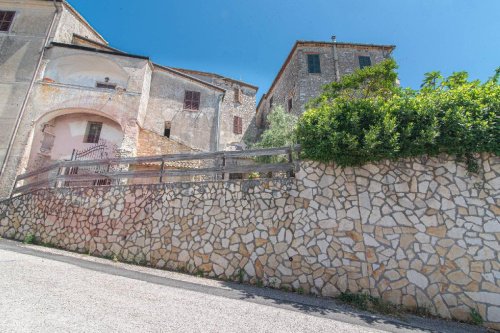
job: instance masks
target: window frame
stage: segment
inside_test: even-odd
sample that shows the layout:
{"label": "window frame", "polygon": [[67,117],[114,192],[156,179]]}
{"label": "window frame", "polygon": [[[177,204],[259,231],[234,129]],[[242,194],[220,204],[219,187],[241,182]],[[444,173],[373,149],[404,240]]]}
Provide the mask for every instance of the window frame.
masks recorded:
{"label": "window frame", "polygon": [[[307,63],[308,73],[311,74],[321,74],[321,65],[320,54],[318,53],[308,53],[307,56]],[[317,59],[317,64],[311,61],[310,59]]]}
{"label": "window frame", "polygon": [[[99,142],[101,133],[102,133],[103,123],[101,122],[92,121],[88,121],[87,123],[87,127],[85,133],[84,139],[83,143],[94,143],[94,144]],[[99,125],[99,129],[97,133],[98,134],[92,134],[92,137],[91,134],[91,127],[95,125]],[[92,139],[92,140],[89,139],[93,138]]]}
{"label": "window frame", "polygon": [[[371,57],[366,55],[358,55],[358,61],[360,70],[361,69],[372,66],[372,64]],[[364,64],[362,63],[362,59],[365,60],[367,59],[368,60],[368,64]]]}
{"label": "window frame", "polygon": [[[13,24],[14,21],[17,15],[16,16],[17,12],[16,11],[8,10],[0,10],[0,29],[2,25],[6,23],[8,24],[8,26],[6,30],[0,30],[0,33],[8,33],[11,31]],[[4,20],[6,15],[10,14],[8,13],[12,14],[12,17],[10,21],[6,20]]]}
{"label": "window frame", "polygon": [[233,134],[241,135],[242,133],[243,118],[239,116],[233,116]]}
{"label": "window frame", "polygon": [[[187,111],[195,112],[200,110],[201,98],[201,92],[195,91],[185,90],[184,99],[183,109]],[[189,99],[188,95],[190,95]]]}

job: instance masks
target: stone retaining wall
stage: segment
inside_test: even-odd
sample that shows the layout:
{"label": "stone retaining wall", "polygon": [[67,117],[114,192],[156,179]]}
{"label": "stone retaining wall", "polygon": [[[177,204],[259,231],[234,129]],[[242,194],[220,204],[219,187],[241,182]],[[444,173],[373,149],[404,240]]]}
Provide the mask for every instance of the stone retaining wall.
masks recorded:
{"label": "stone retaining wall", "polygon": [[184,269],[193,273],[202,271],[212,277],[235,278],[243,272],[244,279],[276,287],[286,286],[325,296],[334,296],[345,290],[356,292],[365,291],[395,303],[413,307],[423,307],[446,318],[469,319],[470,310],[475,308],[492,327],[500,328],[500,207],[500,158],[484,155],[479,158],[480,173],[470,176],[464,165],[446,157],[428,159],[424,157],[343,169],[312,162],[303,162],[295,179],[282,179],[124,186],[49,190],[43,190],[0,203],[0,236],[22,239],[31,232],[40,241],[68,249],[152,265],[159,268]]}

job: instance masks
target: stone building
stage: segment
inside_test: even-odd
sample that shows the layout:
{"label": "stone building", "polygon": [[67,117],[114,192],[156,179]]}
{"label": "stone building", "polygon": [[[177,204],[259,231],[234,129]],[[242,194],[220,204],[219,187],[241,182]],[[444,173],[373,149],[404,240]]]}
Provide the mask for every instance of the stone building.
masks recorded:
{"label": "stone building", "polygon": [[255,98],[258,87],[215,74],[163,66],[151,62],[148,57],[130,54],[111,47],[89,23],[64,0],[0,0],[0,162],[2,166],[0,177],[0,198],[9,195],[16,175],[27,170],[33,170],[54,161],[74,158],[74,152],[82,152],[98,144],[105,146],[105,155],[135,156],[181,152],[210,151],[242,148],[242,140],[255,115]]}
{"label": "stone building", "polygon": [[305,110],[306,103],[312,98],[317,97],[322,91],[324,85],[338,80],[344,75],[351,73],[360,68],[378,63],[391,56],[395,46],[352,43],[305,41],[297,41],[285,61],[267,93],[263,95],[257,107],[256,120],[257,127],[261,129],[265,128],[267,116],[274,106],[281,105],[289,112],[296,115],[302,114]]}

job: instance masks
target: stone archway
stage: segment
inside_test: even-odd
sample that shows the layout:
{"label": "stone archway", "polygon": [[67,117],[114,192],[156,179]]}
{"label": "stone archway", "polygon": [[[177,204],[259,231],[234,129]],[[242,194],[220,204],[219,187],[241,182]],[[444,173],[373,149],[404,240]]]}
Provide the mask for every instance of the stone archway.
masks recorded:
{"label": "stone archway", "polygon": [[122,127],[119,123],[108,116],[95,111],[77,110],[61,110],[46,114],[39,119],[35,124],[33,130],[34,131],[27,169],[29,171],[33,170],[57,161],[71,159],[74,150],[82,150],[87,149],[98,143],[104,144],[108,148],[107,156],[114,157],[119,152],[122,147],[124,140],[124,131]]}

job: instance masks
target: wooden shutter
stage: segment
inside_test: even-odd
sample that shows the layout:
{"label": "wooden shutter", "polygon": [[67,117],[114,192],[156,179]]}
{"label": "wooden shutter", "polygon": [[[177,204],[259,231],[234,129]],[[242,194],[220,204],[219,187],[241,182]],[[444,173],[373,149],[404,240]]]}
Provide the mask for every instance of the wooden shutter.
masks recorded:
{"label": "wooden shutter", "polygon": [[235,88],[234,91],[234,101],[238,103],[242,103],[242,93],[240,88]]}
{"label": "wooden shutter", "polygon": [[242,134],[242,118],[237,116],[234,116],[233,121],[233,133],[236,134]]}
{"label": "wooden shutter", "polygon": [[320,61],[319,54],[308,54],[307,57],[308,55],[307,61],[308,59],[308,69],[309,73],[319,73],[321,72],[320,65]]}
{"label": "wooden shutter", "polygon": [[185,94],[184,104],[184,108],[185,110],[198,111],[200,106],[201,94],[200,92],[190,91],[186,91]]}

